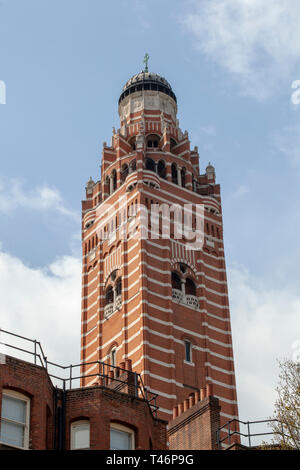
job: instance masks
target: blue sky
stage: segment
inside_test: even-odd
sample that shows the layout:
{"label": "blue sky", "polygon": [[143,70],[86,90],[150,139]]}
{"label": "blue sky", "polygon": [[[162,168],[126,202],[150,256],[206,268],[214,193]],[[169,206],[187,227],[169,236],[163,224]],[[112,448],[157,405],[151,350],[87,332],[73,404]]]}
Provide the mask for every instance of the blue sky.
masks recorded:
{"label": "blue sky", "polygon": [[[102,143],[110,141],[112,126],[119,127],[117,103],[122,86],[134,74],[142,70],[145,51],[150,54],[149,69],[165,77],[171,84],[177,96],[180,128],[188,130],[192,146],[199,145],[201,172],[210,161],[214,164],[222,192],[226,252],[241,418],[263,418],[271,414],[278,370],[275,358],[294,356],[300,341],[299,247],[300,107],[291,102],[293,81],[300,79],[300,6],[297,0],[165,0],[161,1],[117,0],[113,2],[66,0],[1,0],[0,5],[0,79],[6,83],[6,105],[0,105],[0,228],[0,291],[2,307],[1,325],[40,338],[54,359],[70,361],[77,359],[80,325],[80,206],[85,184],[89,177],[99,180]],[[69,321],[74,327],[68,331]]]}

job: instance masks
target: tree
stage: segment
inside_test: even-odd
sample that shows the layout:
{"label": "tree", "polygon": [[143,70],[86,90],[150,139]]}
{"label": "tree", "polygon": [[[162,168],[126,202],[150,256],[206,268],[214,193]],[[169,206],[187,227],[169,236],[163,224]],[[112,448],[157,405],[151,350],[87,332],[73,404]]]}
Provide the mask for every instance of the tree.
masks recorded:
{"label": "tree", "polygon": [[274,419],[277,419],[272,423],[272,427],[274,434],[274,444],[276,444],[282,449],[295,449],[300,450],[300,363],[289,359],[279,361],[280,374],[279,375],[279,384],[276,390],[278,395],[275,405]]}

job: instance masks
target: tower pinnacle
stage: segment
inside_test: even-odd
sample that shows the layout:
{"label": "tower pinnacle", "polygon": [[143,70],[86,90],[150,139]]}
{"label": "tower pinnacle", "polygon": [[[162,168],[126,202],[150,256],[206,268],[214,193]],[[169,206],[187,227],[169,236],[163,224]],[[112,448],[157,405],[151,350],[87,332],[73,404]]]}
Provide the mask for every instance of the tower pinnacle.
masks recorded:
{"label": "tower pinnacle", "polygon": [[148,53],[146,53],[144,57],[144,60],[143,61],[145,65],[145,69],[144,72],[148,73],[148,61],[150,57]]}

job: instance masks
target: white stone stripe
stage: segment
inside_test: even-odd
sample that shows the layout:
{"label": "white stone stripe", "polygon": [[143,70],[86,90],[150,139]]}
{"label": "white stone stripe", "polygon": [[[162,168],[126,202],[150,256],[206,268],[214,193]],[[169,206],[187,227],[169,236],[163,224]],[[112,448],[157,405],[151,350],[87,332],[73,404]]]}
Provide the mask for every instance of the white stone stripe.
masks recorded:
{"label": "white stone stripe", "polygon": [[207,366],[214,370],[216,370],[222,373],[224,373],[230,375],[234,375],[234,371],[229,370],[231,371],[212,365],[210,362],[205,362],[205,366]]}
{"label": "white stone stripe", "polygon": [[[183,386],[181,383],[177,382],[173,379],[168,378],[160,376],[161,375],[154,374],[147,370],[141,372],[141,375],[147,375],[157,380],[169,383],[173,383],[177,385],[178,386],[183,388]],[[158,394],[162,396],[166,396],[168,398],[177,398],[176,395],[163,394],[163,392],[158,392]]]}
{"label": "white stone stripe", "polygon": [[223,330],[219,328],[215,327],[211,325],[206,322],[203,322],[202,325],[207,327],[208,328],[218,332],[222,334],[229,335],[231,335],[231,331],[225,330]]}
{"label": "white stone stripe", "polygon": [[214,394],[215,397],[219,399],[219,400],[229,404],[237,404],[237,402],[238,401],[234,400],[227,399],[218,395]]}
{"label": "white stone stripe", "polygon": [[218,381],[214,379],[209,376],[206,376],[206,379],[214,384],[230,389],[236,389],[236,386],[234,385],[229,385],[222,382]]}
{"label": "white stone stripe", "polygon": [[[232,415],[221,412],[220,411],[220,416],[222,416],[226,418],[228,418],[228,420],[234,419],[238,419],[238,416],[236,415]],[[226,429],[223,429],[223,431],[226,431]]]}
{"label": "white stone stripe", "polygon": [[[150,360],[149,361],[162,366],[164,367],[171,368],[175,368],[175,364],[171,363],[167,363],[162,361],[156,360],[158,359],[150,358],[152,357],[148,355],[144,355],[140,357],[138,361],[137,361],[131,366],[135,368],[142,360],[146,359]],[[132,354],[132,353],[133,352],[129,353]]]}
{"label": "white stone stripe", "polygon": [[173,325],[174,329],[179,330],[188,334],[196,337],[202,339],[207,339],[207,340],[226,348],[232,348],[232,345],[227,343],[224,343],[220,341],[213,339],[206,335],[202,335],[198,333],[192,331],[178,326],[177,325]]}

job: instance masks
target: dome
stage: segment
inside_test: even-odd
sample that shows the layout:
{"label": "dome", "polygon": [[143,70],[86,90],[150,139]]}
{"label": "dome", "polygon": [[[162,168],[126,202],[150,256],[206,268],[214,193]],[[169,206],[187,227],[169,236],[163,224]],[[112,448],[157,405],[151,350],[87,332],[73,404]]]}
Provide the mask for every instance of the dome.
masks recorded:
{"label": "dome", "polygon": [[214,172],[215,170],[214,166],[211,165],[211,162],[209,162],[208,166],[206,168],[206,172]]}
{"label": "dome", "polygon": [[143,90],[152,90],[159,91],[168,95],[173,98],[177,104],[177,100],[175,95],[172,90],[171,86],[166,79],[155,73],[151,72],[140,72],[129,79],[124,86],[121,95],[119,99],[119,105],[126,96],[132,93]]}

